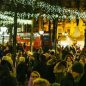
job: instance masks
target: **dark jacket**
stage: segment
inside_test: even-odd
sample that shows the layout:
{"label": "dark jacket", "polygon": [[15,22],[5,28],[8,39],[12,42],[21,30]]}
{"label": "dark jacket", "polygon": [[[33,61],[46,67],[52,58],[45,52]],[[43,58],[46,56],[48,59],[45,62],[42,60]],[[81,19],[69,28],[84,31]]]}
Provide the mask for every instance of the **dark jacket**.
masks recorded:
{"label": "dark jacket", "polygon": [[81,78],[78,84],[78,86],[86,86],[86,65],[85,63],[84,72],[84,73]]}
{"label": "dark jacket", "polygon": [[75,86],[74,78],[73,77],[71,73],[67,73],[67,74],[61,82],[60,84],[62,84],[59,86]]}
{"label": "dark jacket", "polygon": [[16,76],[17,74],[16,78],[17,76],[17,81],[24,83],[27,78],[27,73],[28,69],[26,64],[23,62],[22,62],[19,64],[18,65],[16,69]]}
{"label": "dark jacket", "polygon": [[0,67],[0,86],[17,86],[17,83],[16,78],[10,75],[10,72],[7,66],[1,64]]}
{"label": "dark jacket", "polygon": [[78,84],[78,86],[86,86],[86,74],[84,74],[80,80]]}

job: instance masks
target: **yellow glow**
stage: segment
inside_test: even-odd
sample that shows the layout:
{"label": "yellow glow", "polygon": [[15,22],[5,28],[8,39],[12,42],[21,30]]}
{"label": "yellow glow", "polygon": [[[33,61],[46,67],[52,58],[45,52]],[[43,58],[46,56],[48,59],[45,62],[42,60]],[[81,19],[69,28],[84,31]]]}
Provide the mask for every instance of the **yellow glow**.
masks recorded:
{"label": "yellow glow", "polygon": [[73,41],[67,36],[66,35],[66,40],[62,41],[61,40],[61,45],[65,47],[65,46],[70,45],[70,47],[73,43]]}
{"label": "yellow glow", "polygon": [[[74,40],[73,39],[76,39],[77,41],[77,45],[79,45],[81,49],[84,47],[84,34],[85,24],[84,24],[82,19],[79,19],[79,23],[77,27],[76,20],[77,19],[72,19],[74,20],[70,20],[70,22],[68,22],[65,20],[63,24],[62,22],[59,24],[58,25],[57,31],[58,29],[57,34],[58,37],[58,33],[63,33],[67,32],[68,34],[68,35],[65,40],[61,39],[60,42],[60,44],[64,46],[71,45],[73,44]],[[79,37],[79,38],[76,37],[80,36]],[[71,38],[72,36],[72,39],[69,39]],[[64,28],[63,26],[64,23]],[[69,32],[68,33],[68,31],[69,31]]]}
{"label": "yellow glow", "polygon": [[82,41],[77,41],[77,46],[81,47],[79,48],[82,49],[83,49],[84,45],[84,40],[80,40]]}

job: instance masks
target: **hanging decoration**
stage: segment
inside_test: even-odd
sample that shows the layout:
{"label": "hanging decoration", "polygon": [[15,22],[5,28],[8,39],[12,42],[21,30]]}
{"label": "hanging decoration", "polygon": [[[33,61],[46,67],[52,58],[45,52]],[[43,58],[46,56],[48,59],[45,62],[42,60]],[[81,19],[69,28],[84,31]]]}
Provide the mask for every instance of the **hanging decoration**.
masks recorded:
{"label": "hanging decoration", "polygon": [[[8,0],[8,1],[3,4],[6,4],[8,2],[11,4],[14,3],[14,5],[18,5],[19,3],[22,4],[23,7],[27,5],[32,7],[33,9],[33,13],[30,13],[29,10],[26,14],[26,12],[20,13],[18,11],[17,16],[18,17],[16,18],[25,20],[29,19],[34,16],[36,19],[39,17],[40,14],[43,18],[46,17],[49,19],[53,19],[51,18],[55,19],[53,18],[58,18],[62,20],[67,18],[71,20],[76,18],[76,16],[79,16],[77,18],[80,19],[78,18],[86,19],[86,12],[81,12],[78,10],[70,8],[61,7],[57,5],[51,5],[48,3],[42,1],[32,0]],[[5,12],[0,11],[0,18],[1,20],[5,20],[11,22],[13,22],[14,12],[10,11],[3,11]],[[35,9],[39,9],[38,8],[42,10],[40,11],[43,11],[42,15],[39,11],[39,13],[34,13]]]}
{"label": "hanging decoration", "polygon": [[[8,24],[13,24],[14,22],[14,18],[13,17],[2,14],[0,14],[0,24],[5,24],[3,25]],[[18,18],[17,21],[19,24],[32,24],[32,20],[30,20],[22,18]]]}

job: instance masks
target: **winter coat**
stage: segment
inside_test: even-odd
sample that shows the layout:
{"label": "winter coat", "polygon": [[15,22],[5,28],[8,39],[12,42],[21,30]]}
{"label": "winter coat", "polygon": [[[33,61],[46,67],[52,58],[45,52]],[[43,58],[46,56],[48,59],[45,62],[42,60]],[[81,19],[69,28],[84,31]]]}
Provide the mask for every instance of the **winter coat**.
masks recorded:
{"label": "winter coat", "polygon": [[78,86],[86,86],[86,65],[85,63],[84,69],[84,73],[79,81]]}
{"label": "winter coat", "polygon": [[59,86],[75,86],[74,78],[73,77],[71,73],[68,73],[65,77],[61,82],[60,84],[62,84]]}
{"label": "winter coat", "polygon": [[16,71],[17,76],[17,80],[20,82],[22,82],[22,83],[26,81],[27,77],[27,73],[28,69],[26,64],[24,62],[20,62],[22,63],[18,64]]}

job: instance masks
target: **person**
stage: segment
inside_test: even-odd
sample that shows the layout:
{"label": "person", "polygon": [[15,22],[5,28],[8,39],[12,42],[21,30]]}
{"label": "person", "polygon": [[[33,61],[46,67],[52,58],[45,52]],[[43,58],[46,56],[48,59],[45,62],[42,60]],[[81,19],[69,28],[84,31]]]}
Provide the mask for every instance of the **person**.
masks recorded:
{"label": "person", "polygon": [[84,63],[84,72],[82,76],[79,81],[78,86],[86,86],[86,57],[84,57],[85,62]]}
{"label": "person", "polygon": [[73,58],[73,55],[69,54],[65,57],[65,60],[67,64],[67,71],[71,71],[70,70],[72,66],[74,61],[73,60],[74,56]]}
{"label": "person", "polygon": [[3,64],[0,64],[0,86],[17,86],[17,82],[15,77],[11,76],[10,71],[10,70],[7,65]]}
{"label": "person", "polygon": [[83,65],[79,62],[75,62],[72,66],[72,70],[69,72],[67,74],[62,81],[61,80],[60,86],[76,86],[76,82],[75,82],[77,78],[79,78],[82,73],[83,73],[84,69]]}
{"label": "person", "polygon": [[25,62],[25,57],[20,57],[19,60],[19,62],[16,68],[16,76],[19,86],[24,86],[27,79],[28,68]]}
{"label": "person", "polygon": [[78,83],[78,86],[86,86],[86,64],[84,68],[85,69],[83,74]]}
{"label": "person", "polygon": [[62,79],[65,77],[66,73],[66,69],[67,65],[65,61],[61,61],[59,62],[54,66],[54,70],[53,70],[55,77],[55,82],[59,84],[60,84]]}
{"label": "person", "polygon": [[29,79],[28,84],[28,86],[33,86],[33,80],[37,79],[35,78],[40,78],[40,76],[39,72],[35,71],[32,71],[32,72]]}
{"label": "person", "polygon": [[38,78],[33,81],[33,86],[50,86],[50,85],[49,81],[43,78]]}

